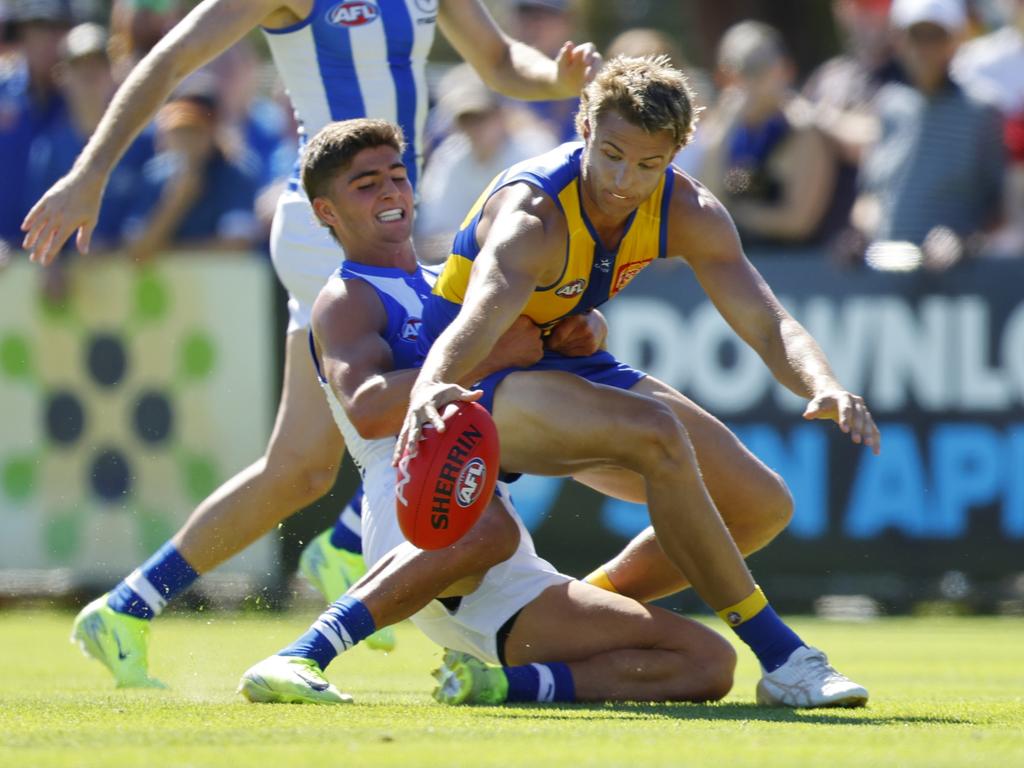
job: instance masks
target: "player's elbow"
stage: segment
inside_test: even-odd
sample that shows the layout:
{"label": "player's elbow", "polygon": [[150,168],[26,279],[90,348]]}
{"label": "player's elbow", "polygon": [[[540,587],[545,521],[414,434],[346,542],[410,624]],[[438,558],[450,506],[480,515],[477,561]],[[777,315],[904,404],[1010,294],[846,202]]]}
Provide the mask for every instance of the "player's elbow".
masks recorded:
{"label": "player's elbow", "polygon": [[393,437],[398,434],[401,429],[400,417],[389,417],[389,414],[384,414],[378,409],[371,408],[357,402],[347,409],[348,418],[360,437],[367,440],[373,440]]}

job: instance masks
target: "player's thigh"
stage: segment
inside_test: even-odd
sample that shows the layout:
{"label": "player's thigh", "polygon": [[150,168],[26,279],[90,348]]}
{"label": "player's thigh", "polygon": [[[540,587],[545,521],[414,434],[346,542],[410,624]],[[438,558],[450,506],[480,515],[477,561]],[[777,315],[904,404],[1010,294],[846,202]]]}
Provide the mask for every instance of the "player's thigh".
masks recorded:
{"label": "player's thigh", "polygon": [[344,441],[336,425],[318,380],[309,350],[307,328],[290,332],[286,338],[284,379],[275,423],[267,451],[267,462],[275,468],[285,470],[292,465],[310,470],[337,470],[344,450]]}
{"label": "player's thigh", "polygon": [[671,410],[646,396],[590,382],[573,374],[557,371],[525,371],[511,374],[497,388],[494,399],[493,415],[500,434],[502,465],[507,471],[546,475],[568,475],[588,468],[629,465],[635,462],[637,452],[647,449],[651,441],[640,436],[656,434],[672,421]]}
{"label": "player's thigh", "polygon": [[710,648],[717,649],[722,640],[719,635],[699,623],[657,607],[644,605],[632,599],[600,589],[584,582],[573,581],[550,587],[523,608],[516,620],[505,644],[506,662],[513,665],[552,661],[574,662],[617,649],[655,649],[701,652]]}
{"label": "player's thigh", "polygon": [[[695,451],[703,478],[714,501],[727,522],[746,512],[760,512],[767,502],[776,508],[790,505],[788,493],[781,478],[750,452],[734,433],[720,421],[684,395],[653,377],[647,377],[635,385],[631,391],[651,397],[668,406],[685,428]],[[573,478],[604,494],[639,503],[646,502],[644,480],[637,473],[617,467],[601,467],[577,471]]]}

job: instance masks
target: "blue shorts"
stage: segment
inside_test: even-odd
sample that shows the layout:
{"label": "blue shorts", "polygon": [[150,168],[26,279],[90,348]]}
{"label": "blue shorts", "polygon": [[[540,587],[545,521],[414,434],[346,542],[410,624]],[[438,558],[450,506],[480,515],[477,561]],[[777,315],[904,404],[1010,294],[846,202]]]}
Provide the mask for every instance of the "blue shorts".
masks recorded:
{"label": "blue shorts", "polygon": [[492,413],[496,389],[508,375],[521,371],[562,371],[577,375],[590,382],[625,390],[629,390],[647,374],[618,361],[608,352],[602,350],[592,355],[583,357],[569,357],[553,352],[547,351],[539,362],[527,368],[509,368],[490,375],[475,385],[474,389],[484,390],[483,396],[478,402]]}

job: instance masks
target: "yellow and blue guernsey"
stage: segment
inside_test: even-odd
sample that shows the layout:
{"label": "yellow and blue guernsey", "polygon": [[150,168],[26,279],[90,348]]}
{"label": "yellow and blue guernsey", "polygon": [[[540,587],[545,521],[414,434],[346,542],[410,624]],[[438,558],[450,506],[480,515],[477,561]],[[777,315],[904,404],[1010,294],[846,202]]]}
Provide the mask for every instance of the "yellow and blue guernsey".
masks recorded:
{"label": "yellow and blue guernsey", "polygon": [[[562,274],[554,283],[537,287],[522,312],[545,330],[570,315],[585,313],[609,300],[629,284],[646,265],[666,255],[668,212],[675,175],[670,165],[653,194],[631,215],[617,249],[609,250],[602,243],[582,206],[580,169],[583,143],[573,142],[510,167],[490,183],[469,212],[454,239],[452,250],[424,309],[421,349],[426,349],[458,314],[468,285],[472,264],[480,250],[476,232],[486,201],[499,190],[516,182],[526,182],[547,194],[564,214],[568,230]],[[569,358],[547,351],[543,360],[531,369],[572,371],[596,382],[627,389],[645,375],[618,362],[606,351],[584,358]],[[494,389],[510,370],[485,379],[479,386],[486,392],[482,403],[490,408]]]}

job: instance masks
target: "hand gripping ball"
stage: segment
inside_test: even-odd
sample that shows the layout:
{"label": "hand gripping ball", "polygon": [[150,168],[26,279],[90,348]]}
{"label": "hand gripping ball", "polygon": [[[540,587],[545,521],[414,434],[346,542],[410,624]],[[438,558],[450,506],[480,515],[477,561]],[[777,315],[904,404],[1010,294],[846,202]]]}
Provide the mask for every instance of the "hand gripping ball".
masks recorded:
{"label": "hand gripping ball", "polygon": [[399,463],[396,490],[396,510],[401,531],[412,544],[424,550],[440,549],[457,541],[475,524],[494,493],[499,471],[499,444],[496,426],[487,410],[474,402],[459,401],[448,405],[442,414],[446,427],[444,432],[438,432],[430,423],[424,426],[421,439],[403,454]]}

